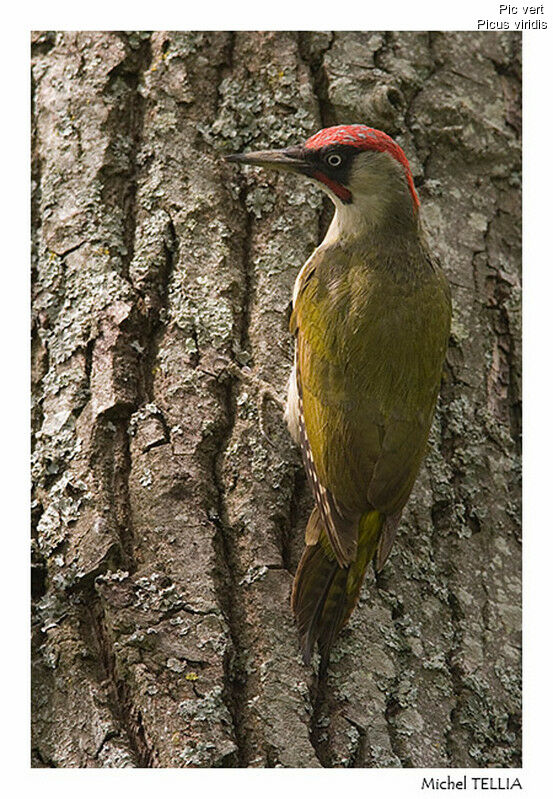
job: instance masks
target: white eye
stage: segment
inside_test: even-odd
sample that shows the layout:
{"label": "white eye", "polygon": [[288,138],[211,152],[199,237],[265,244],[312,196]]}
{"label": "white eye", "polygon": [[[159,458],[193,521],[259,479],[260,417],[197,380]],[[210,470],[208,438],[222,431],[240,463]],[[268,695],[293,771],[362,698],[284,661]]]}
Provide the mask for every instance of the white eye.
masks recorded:
{"label": "white eye", "polygon": [[335,153],[329,155],[326,160],[329,165],[333,167],[339,167],[342,162],[342,157]]}

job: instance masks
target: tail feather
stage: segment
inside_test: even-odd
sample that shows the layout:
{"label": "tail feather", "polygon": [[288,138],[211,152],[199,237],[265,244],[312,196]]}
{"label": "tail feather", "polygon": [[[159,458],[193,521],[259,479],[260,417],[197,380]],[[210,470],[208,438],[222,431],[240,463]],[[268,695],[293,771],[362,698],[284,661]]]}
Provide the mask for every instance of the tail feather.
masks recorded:
{"label": "tail feather", "polygon": [[352,609],[348,611],[348,604],[347,581],[349,567],[340,569],[327,595],[323,615],[322,613],[318,642],[322,665],[326,667],[333,643],[349,617]]}
{"label": "tail feather", "polygon": [[314,646],[319,636],[321,619],[326,600],[332,584],[339,569],[338,563],[330,559],[318,543],[305,548],[297,570],[292,593],[292,608],[299,631],[302,648],[303,659],[306,664],[310,662]]}
{"label": "tail feather", "polygon": [[317,641],[323,664],[327,661],[330,650],[337,636],[348,620],[357,603],[368,564],[375,554],[384,519],[378,511],[370,511],[360,518],[357,553],[354,561],[347,567],[340,567],[334,557],[322,524],[317,543],[306,546],[296,573],[292,594],[292,608],[299,630],[304,663],[310,663],[314,647]]}

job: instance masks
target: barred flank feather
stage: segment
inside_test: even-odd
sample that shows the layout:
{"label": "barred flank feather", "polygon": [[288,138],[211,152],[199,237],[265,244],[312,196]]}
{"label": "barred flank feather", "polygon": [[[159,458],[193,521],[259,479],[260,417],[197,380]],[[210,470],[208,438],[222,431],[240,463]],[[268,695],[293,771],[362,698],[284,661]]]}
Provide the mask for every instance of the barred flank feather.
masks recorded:
{"label": "barred flank feather", "polygon": [[368,564],[374,556],[385,518],[377,511],[370,511],[362,516],[359,523],[359,535],[356,557],[349,566],[341,568],[335,558],[323,525],[321,525],[317,543],[306,546],[296,572],[292,594],[292,608],[298,627],[301,641],[303,658],[306,664],[310,663],[314,647],[317,641],[323,664],[327,661],[330,650],[337,636],[348,620],[357,603]]}

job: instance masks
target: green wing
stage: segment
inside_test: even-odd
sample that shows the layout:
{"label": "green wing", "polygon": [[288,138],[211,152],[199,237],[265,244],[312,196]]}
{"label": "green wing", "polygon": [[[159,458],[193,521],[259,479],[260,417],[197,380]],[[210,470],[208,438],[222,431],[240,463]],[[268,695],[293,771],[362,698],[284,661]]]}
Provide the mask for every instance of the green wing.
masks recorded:
{"label": "green wing", "polygon": [[367,251],[358,260],[340,251],[321,250],[314,259],[297,297],[291,322],[297,345],[297,377],[304,427],[303,456],[312,473],[310,482],[335,555],[342,566],[355,558],[358,519],[371,508],[397,518],[409,495],[424,454],[440,380],[450,324],[450,298],[444,277],[428,260],[417,269],[407,262],[405,272],[411,279],[397,280],[389,270],[379,268],[378,254]]}

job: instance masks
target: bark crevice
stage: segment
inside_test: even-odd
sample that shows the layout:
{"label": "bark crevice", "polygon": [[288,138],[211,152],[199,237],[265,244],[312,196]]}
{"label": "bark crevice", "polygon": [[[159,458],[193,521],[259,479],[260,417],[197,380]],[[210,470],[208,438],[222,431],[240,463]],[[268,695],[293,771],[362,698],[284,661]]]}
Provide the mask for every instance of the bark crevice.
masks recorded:
{"label": "bark crevice", "polygon": [[246,648],[243,637],[245,614],[237,578],[238,568],[234,537],[236,533],[229,521],[226,503],[226,493],[223,475],[223,458],[233,432],[236,412],[235,389],[232,379],[227,379],[223,387],[225,403],[226,420],[214,452],[212,464],[213,483],[216,494],[216,511],[213,520],[218,532],[216,549],[218,577],[216,582],[220,604],[229,628],[231,651],[224,660],[225,678],[224,694],[226,703],[232,718],[237,750],[237,767],[245,767],[248,762],[248,738],[244,722],[246,711],[246,688],[247,678],[245,667]]}

